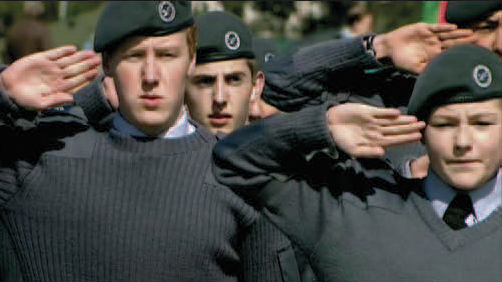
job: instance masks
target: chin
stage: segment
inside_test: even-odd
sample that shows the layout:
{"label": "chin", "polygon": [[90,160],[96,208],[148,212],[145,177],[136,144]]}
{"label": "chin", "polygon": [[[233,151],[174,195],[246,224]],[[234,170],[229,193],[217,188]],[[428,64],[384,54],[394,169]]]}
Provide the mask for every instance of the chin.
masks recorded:
{"label": "chin", "polygon": [[474,190],[481,185],[477,185],[470,183],[456,183],[458,184],[453,184],[453,188],[457,189],[458,190],[466,191],[470,191]]}
{"label": "chin", "polygon": [[211,130],[210,131],[214,134],[220,133],[224,133],[226,135],[230,134],[231,132],[232,134],[232,130],[228,128],[224,127],[221,128],[213,127],[209,129]]}
{"label": "chin", "polygon": [[480,178],[474,178],[471,176],[466,175],[466,176],[455,177],[454,179],[456,180],[452,181],[451,182],[451,186],[456,189],[461,190],[467,191],[474,190],[479,187],[483,185],[487,181],[484,181]]}

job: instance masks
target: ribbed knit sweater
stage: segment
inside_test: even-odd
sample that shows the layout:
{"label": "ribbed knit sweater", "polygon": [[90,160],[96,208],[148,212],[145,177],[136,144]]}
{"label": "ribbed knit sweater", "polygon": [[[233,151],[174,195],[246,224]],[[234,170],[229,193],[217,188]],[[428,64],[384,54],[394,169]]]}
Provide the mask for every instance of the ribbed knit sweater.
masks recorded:
{"label": "ribbed knit sweater", "polygon": [[98,132],[79,122],[67,122],[43,124],[26,131],[7,126],[0,126],[0,211],[10,233],[26,280],[31,281],[236,281],[240,270],[240,237],[257,218],[257,212],[231,191],[214,180],[210,168],[211,150],[216,140],[209,131],[199,127],[195,133],[185,138],[168,140],[156,139],[136,139],[113,130]]}
{"label": "ribbed knit sweater", "polygon": [[[375,60],[374,56],[364,48],[362,37],[350,39],[331,40],[302,48],[293,54],[275,57],[266,63],[263,70],[266,76],[265,87],[261,97],[268,103],[286,112],[295,111],[310,105],[320,105],[328,99],[340,103],[350,102],[366,104],[379,107],[395,107],[405,112],[416,79],[413,75],[398,70],[390,66],[384,66]],[[407,163],[410,159],[415,159],[426,154],[425,149],[419,141],[415,143],[392,147],[386,150],[386,157],[399,172],[404,176]]]}
{"label": "ribbed knit sweater", "polygon": [[[263,207],[264,213],[308,255],[312,267],[320,281],[490,281],[502,281],[502,211],[499,207],[487,218],[471,227],[456,231],[452,229],[438,217],[422,190],[422,181],[404,179],[393,173],[385,163],[379,160],[364,162],[355,162],[341,153],[336,157],[334,145],[326,121],[326,106],[315,106],[293,114],[273,117],[237,131],[217,144],[214,150],[214,169],[217,180],[229,186],[257,207]],[[330,155],[325,153],[324,149],[330,149]]]}

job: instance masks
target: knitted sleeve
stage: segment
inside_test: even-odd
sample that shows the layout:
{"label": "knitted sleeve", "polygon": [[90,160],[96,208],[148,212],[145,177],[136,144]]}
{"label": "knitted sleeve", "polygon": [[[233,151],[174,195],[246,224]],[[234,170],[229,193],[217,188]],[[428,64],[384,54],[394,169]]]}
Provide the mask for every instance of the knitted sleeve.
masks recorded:
{"label": "knitted sleeve", "polygon": [[[321,191],[314,189],[310,180],[312,169],[310,165],[312,160],[309,156],[318,152],[336,149],[326,122],[326,109],[331,104],[324,104],[320,106],[308,107],[297,112],[277,115],[267,119],[261,120],[236,131],[220,141],[213,150],[213,171],[217,180],[228,186],[252,205],[256,207],[298,245],[300,249],[308,254],[312,251],[324,231],[325,225],[323,221],[330,212],[323,207],[318,207],[323,198],[335,201],[326,190]],[[286,251],[282,257],[286,261],[291,258]],[[329,167],[315,167],[325,172]]]}
{"label": "knitted sleeve", "polygon": [[247,198],[253,200],[258,190],[274,179],[284,180],[294,175],[304,172],[304,167],[307,163],[306,156],[313,151],[328,148],[333,148],[334,144],[326,122],[326,105],[309,107],[297,112],[277,115],[260,121],[238,130],[220,141],[215,147],[213,152],[214,162],[213,170],[218,181],[233,188],[237,193],[244,194],[250,193]]}
{"label": "knitted sleeve", "polygon": [[377,68],[381,65],[365,50],[362,38],[350,39],[331,40],[308,47],[302,48],[293,54],[274,58],[265,64],[263,69],[266,79],[266,85],[262,97],[268,103],[286,112],[298,110],[307,105],[314,105],[322,103],[324,93],[330,92],[332,93],[344,91],[351,87],[361,85],[365,69]]}

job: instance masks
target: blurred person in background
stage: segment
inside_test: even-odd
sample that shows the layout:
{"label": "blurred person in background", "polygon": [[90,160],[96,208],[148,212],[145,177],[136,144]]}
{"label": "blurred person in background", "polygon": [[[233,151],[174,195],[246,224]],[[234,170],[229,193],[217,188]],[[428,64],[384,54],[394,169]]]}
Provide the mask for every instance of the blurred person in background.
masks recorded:
{"label": "blurred person in background", "polygon": [[375,25],[376,17],[374,13],[370,9],[368,1],[353,1],[352,5],[347,12],[346,24],[341,28],[340,33],[340,38],[350,38],[367,35],[373,33]]}
{"label": "blurred person in background", "polygon": [[23,6],[23,14],[21,19],[15,20],[12,26],[7,31],[5,41],[4,62],[10,64],[22,57],[38,52],[47,50],[53,47],[53,41],[51,31],[43,19],[45,11],[44,5],[42,1],[24,1]]}

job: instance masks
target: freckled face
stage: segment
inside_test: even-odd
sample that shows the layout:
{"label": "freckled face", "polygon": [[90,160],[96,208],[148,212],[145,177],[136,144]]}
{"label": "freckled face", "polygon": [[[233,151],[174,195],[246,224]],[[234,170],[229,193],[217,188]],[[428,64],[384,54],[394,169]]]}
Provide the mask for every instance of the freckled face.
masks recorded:
{"label": "freckled face", "polygon": [[193,69],[195,62],[195,58],[190,56],[188,47],[186,30],[165,36],[153,37],[133,37],[121,45],[118,50],[114,52],[106,71],[114,80],[119,102],[119,110],[125,119],[148,135],[154,136],[166,130],[174,124],[180,113],[183,105],[186,79]]}

